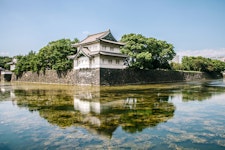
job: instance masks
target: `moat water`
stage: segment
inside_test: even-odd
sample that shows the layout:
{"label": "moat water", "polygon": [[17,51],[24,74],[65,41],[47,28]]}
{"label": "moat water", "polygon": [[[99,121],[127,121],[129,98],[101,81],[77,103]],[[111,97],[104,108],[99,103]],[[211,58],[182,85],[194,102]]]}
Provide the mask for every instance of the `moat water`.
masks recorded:
{"label": "moat water", "polygon": [[45,149],[154,149],[207,149],[220,150],[225,149],[225,82],[222,80],[213,80],[213,81],[161,84],[130,86],[106,87],[74,86],[52,85],[26,84],[16,83],[12,84],[6,83],[1,83],[0,100],[0,149],[6,150]]}

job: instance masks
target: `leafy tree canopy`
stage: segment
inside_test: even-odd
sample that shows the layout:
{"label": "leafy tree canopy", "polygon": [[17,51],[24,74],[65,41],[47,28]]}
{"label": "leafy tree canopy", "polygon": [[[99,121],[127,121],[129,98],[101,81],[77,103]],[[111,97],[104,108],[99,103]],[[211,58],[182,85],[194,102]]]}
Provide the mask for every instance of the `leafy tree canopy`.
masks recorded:
{"label": "leafy tree canopy", "polygon": [[17,75],[21,75],[23,72],[30,71],[37,71],[33,68],[37,67],[35,66],[35,62],[34,62],[36,59],[36,53],[34,51],[30,51],[27,55],[23,56],[16,56],[17,61],[15,70],[14,71]]}
{"label": "leafy tree canopy", "polygon": [[189,70],[195,71],[212,72],[220,72],[225,71],[225,62],[219,61],[221,60],[216,60],[208,58],[200,57],[202,56],[196,57],[190,56],[192,57],[185,56],[184,58],[183,56],[182,62],[182,66],[184,70],[186,70],[191,71]]}
{"label": "leafy tree canopy", "polygon": [[10,69],[10,67],[7,63],[11,62],[12,60],[12,58],[7,56],[0,56],[0,67],[5,69],[8,70]]}
{"label": "leafy tree canopy", "polygon": [[44,47],[40,49],[38,53],[33,52],[35,51],[30,51],[28,55],[18,57],[18,60],[16,66],[15,73],[20,76],[23,72],[30,71],[36,72],[48,70],[50,69],[55,70],[60,72],[62,71],[66,71],[72,68],[72,60],[67,59],[67,56],[72,55],[76,53],[76,49],[71,46],[73,44],[78,42],[78,39],[74,39],[72,42],[70,39],[61,39],[59,40],[50,42]]}
{"label": "leafy tree canopy", "polygon": [[78,42],[78,41],[76,38],[73,42],[69,39],[60,39],[62,40],[54,41],[50,42],[49,44],[41,49],[37,55],[38,61],[37,68],[38,70],[42,70],[51,69],[59,71],[65,71],[72,68],[72,61],[67,58],[67,56],[72,55],[76,52],[76,49],[72,48],[71,45],[72,44]]}
{"label": "leafy tree canopy", "polygon": [[121,53],[126,54],[130,57],[127,61],[128,65],[133,68],[144,69],[155,69],[159,68],[164,69],[168,69],[170,68],[169,61],[173,59],[176,54],[174,50],[174,49],[173,45],[168,43],[165,41],[158,40],[154,38],[148,38],[140,34],[136,34],[130,33],[132,34],[126,34],[122,36],[121,41],[127,44],[123,47],[122,46]]}

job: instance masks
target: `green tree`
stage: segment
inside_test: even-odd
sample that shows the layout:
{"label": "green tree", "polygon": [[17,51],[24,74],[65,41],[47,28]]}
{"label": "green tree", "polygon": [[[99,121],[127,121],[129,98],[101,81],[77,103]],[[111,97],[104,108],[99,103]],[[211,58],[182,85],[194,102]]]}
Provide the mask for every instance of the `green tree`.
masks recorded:
{"label": "green tree", "polygon": [[8,56],[0,56],[0,67],[5,69],[8,70],[10,69],[10,65],[8,64],[6,64],[12,61],[12,58]]}
{"label": "green tree", "polygon": [[56,70],[60,72],[61,71],[66,71],[72,68],[72,60],[69,60],[67,57],[76,53],[76,49],[71,46],[73,44],[78,42],[78,39],[74,39],[72,42],[70,39],[62,39],[55,41],[49,42],[47,46],[43,47],[37,54],[33,51],[30,51],[28,55],[22,56],[20,56],[16,59],[18,59],[15,70],[15,74],[19,76],[20,75],[24,72],[30,71],[37,72],[48,70]]}
{"label": "green tree", "polygon": [[127,60],[129,67],[141,69],[155,69],[159,68],[166,69],[170,68],[169,63],[170,59],[171,61],[175,55],[174,49],[173,45],[168,43],[165,41],[158,40],[154,38],[147,38],[144,36],[140,34],[136,34],[130,33],[132,34],[126,34],[122,36],[121,41],[122,42],[123,42],[127,44],[123,47],[122,47],[121,51],[123,54],[127,54],[130,58]]}
{"label": "green tree", "polygon": [[69,39],[63,39],[59,40],[48,43],[48,45],[42,48],[37,55],[37,59],[38,61],[37,66],[36,68],[43,71],[51,69],[51,70],[64,71],[65,71],[72,68],[72,60],[68,60],[67,56],[72,55],[75,53],[76,53],[76,49],[71,47],[71,44],[78,42],[77,38],[72,41]]}
{"label": "green tree", "polygon": [[37,67],[37,61],[36,54],[35,52],[31,50],[28,54],[24,56],[20,56],[16,57],[17,59],[17,61],[16,66],[14,71],[16,75],[22,75],[23,72],[32,71],[34,72],[37,71],[36,65]]}
{"label": "green tree", "polygon": [[183,56],[182,62],[182,66],[184,70],[192,71],[196,71],[211,72],[221,72],[225,70],[225,62],[220,61],[202,57],[200,56],[196,57],[190,56],[192,57],[185,56],[184,58]]}
{"label": "green tree", "polygon": [[219,60],[213,60],[212,59],[211,64],[212,65],[208,66],[207,70],[208,68],[208,71],[221,72],[225,71],[225,62],[223,62]]}
{"label": "green tree", "polygon": [[183,68],[182,64],[173,62],[170,64],[172,69],[175,70],[183,70]]}

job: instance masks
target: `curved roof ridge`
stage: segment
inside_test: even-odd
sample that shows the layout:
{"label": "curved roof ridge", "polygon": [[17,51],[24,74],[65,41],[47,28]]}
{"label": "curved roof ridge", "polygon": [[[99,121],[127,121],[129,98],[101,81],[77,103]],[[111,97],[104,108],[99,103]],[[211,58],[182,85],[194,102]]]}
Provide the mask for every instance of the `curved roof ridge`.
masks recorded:
{"label": "curved roof ridge", "polygon": [[110,29],[101,33],[105,33],[103,35],[98,38],[99,39],[103,38],[109,34],[110,33],[111,33]]}
{"label": "curved roof ridge", "polygon": [[88,35],[89,36],[93,36],[99,34],[107,33],[110,32],[110,28],[109,30],[101,32]]}
{"label": "curved roof ridge", "polygon": [[95,41],[104,37],[110,33],[110,30],[108,30],[106,31],[97,33],[89,35],[83,40],[77,44],[79,44],[86,43]]}

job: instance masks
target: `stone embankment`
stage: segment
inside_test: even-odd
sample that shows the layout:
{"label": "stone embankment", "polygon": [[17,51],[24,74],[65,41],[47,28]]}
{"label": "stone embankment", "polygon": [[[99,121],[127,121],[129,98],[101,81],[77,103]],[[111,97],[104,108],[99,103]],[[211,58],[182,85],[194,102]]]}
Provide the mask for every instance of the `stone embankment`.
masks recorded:
{"label": "stone embankment", "polygon": [[12,76],[12,81],[21,82],[27,82],[60,84],[81,85],[117,85],[138,84],[161,83],[177,82],[188,81],[200,80],[216,78],[222,78],[222,75],[215,74],[211,75],[201,72],[191,72],[175,71],[153,70],[141,70],[123,69],[125,70],[117,69],[106,69],[100,68],[102,69],[82,69],[78,70],[70,71],[66,73],[58,73],[52,70],[48,70],[44,73],[36,73],[28,72],[24,73],[21,77]]}

